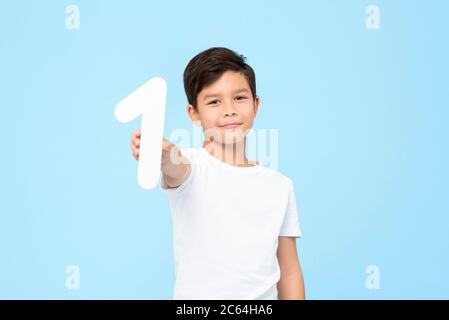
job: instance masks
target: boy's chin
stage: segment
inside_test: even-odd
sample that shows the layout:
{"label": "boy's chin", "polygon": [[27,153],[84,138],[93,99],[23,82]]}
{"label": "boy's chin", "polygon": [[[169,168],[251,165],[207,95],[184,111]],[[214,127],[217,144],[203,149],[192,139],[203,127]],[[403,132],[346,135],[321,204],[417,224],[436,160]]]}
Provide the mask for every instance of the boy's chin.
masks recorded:
{"label": "boy's chin", "polygon": [[244,141],[245,137],[234,135],[226,135],[225,137],[221,137],[217,139],[218,138],[213,139],[214,141],[214,142],[226,145],[231,145],[242,142]]}
{"label": "boy's chin", "polygon": [[229,145],[235,144],[244,141],[245,138],[248,132],[248,130],[244,130],[240,128],[226,129],[221,128],[217,129],[208,129],[209,136],[209,140],[218,143]]}

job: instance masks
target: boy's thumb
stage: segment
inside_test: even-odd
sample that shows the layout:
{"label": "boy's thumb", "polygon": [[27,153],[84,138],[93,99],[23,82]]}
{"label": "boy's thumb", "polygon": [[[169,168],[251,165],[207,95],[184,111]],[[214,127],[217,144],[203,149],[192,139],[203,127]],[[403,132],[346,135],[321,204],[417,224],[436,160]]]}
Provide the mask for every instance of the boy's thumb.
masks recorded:
{"label": "boy's thumb", "polygon": [[168,139],[164,138],[163,139],[163,143],[162,147],[164,151],[168,151],[171,147],[172,145]]}

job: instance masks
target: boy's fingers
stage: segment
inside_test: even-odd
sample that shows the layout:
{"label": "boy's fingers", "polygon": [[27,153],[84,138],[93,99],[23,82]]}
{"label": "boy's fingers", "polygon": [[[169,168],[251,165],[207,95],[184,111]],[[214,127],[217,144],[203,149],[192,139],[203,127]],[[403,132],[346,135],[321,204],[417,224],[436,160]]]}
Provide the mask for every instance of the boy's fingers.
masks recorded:
{"label": "boy's fingers", "polygon": [[132,140],[131,140],[130,144],[132,149],[138,148],[136,149],[140,148],[140,139],[136,140],[138,139],[134,139]]}
{"label": "boy's fingers", "polygon": [[133,144],[137,146],[140,145],[140,128],[138,129],[132,133],[131,141],[131,145],[133,145]]}
{"label": "boy's fingers", "polygon": [[133,132],[132,137],[132,139],[139,138],[140,138],[141,133],[141,129],[139,127],[137,130]]}
{"label": "boy's fingers", "polygon": [[132,156],[137,160],[139,160],[139,149],[140,141],[141,129],[139,128],[133,132],[132,135],[131,142]]}
{"label": "boy's fingers", "polygon": [[163,142],[162,147],[164,151],[166,151],[170,149],[172,145],[170,141],[168,139],[164,138],[163,137]]}
{"label": "boy's fingers", "polygon": [[140,146],[140,138],[136,138],[132,140],[132,145],[138,147]]}

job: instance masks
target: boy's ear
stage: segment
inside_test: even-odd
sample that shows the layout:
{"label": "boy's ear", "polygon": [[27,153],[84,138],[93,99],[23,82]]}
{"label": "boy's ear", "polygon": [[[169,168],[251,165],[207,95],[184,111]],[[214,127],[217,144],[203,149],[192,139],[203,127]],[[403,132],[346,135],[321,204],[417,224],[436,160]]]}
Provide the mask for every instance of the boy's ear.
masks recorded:
{"label": "boy's ear", "polygon": [[254,100],[254,113],[256,116],[259,107],[260,101],[260,100],[259,96],[256,96]]}
{"label": "boy's ear", "polygon": [[194,105],[188,104],[186,108],[186,110],[193,123],[200,127],[202,127],[200,118],[199,117],[198,113],[193,106]]}

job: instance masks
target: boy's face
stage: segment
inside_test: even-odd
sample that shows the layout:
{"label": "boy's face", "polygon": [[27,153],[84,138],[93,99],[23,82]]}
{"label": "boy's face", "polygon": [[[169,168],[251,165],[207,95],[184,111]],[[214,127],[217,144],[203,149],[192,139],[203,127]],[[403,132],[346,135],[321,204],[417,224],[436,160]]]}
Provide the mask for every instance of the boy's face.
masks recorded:
{"label": "boy's face", "polygon": [[[187,107],[187,111],[192,121],[199,125],[203,128],[206,140],[213,140],[217,142],[228,144],[236,143],[243,139],[251,128],[259,106],[259,96],[253,97],[246,77],[239,72],[231,71],[226,71],[218,80],[208,86],[203,88],[197,97],[197,112],[190,103]],[[225,126],[231,124],[238,124],[235,126]]]}

